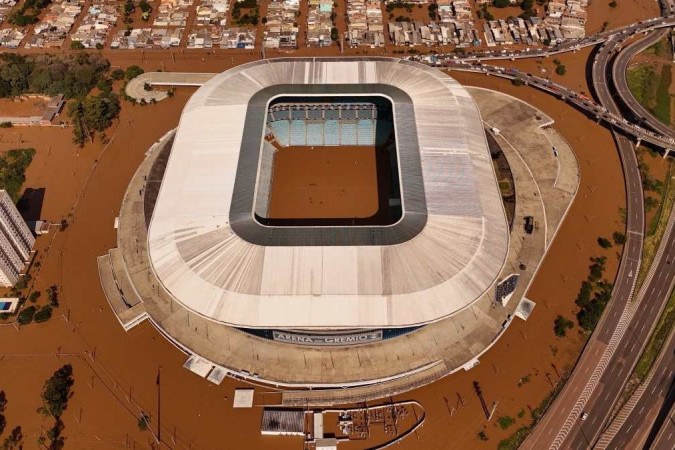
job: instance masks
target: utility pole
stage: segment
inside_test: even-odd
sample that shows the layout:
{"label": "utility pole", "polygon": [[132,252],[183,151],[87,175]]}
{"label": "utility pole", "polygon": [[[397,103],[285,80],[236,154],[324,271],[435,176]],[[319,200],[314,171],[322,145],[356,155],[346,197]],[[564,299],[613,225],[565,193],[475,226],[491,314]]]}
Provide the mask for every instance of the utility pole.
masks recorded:
{"label": "utility pole", "polygon": [[157,439],[161,447],[161,383],[161,366],[158,366],[157,379],[156,377],[157,391]]}

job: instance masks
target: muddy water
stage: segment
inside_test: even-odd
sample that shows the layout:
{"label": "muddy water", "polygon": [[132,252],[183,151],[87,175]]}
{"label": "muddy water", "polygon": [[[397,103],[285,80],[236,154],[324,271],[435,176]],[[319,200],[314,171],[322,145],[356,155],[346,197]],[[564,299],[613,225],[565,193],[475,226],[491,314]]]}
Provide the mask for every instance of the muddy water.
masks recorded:
{"label": "muddy water", "polygon": [[276,153],[269,209],[270,218],[282,219],[325,218],[365,218],[375,215],[379,208],[376,155],[375,147],[315,147],[292,147],[282,149]]}

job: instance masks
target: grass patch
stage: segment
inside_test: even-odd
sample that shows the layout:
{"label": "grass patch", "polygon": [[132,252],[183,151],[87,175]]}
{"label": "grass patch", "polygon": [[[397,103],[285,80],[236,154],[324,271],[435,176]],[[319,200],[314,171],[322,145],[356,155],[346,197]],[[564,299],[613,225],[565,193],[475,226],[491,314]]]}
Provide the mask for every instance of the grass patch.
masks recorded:
{"label": "grass patch", "polygon": [[670,58],[670,45],[666,37],[646,49],[642,53],[652,55],[662,58]]}
{"label": "grass patch", "polygon": [[657,119],[664,124],[670,126],[671,120],[671,112],[670,108],[671,100],[669,92],[669,87],[671,83],[672,76],[671,67],[670,65],[664,65],[661,70],[661,73],[656,91],[655,102],[652,112]]}
{"label": "grass patch", "polygon": [[653,104],[657,86],[658,86],[658,77],[653,67],[648,65],[641,65],[627,69],[627,83],[632,94],[641,105],[648,107]]}
{"label": "grass patch", "polygon": [[662,66],[660,73],[657,73],[655,68],[650,65],[641,65],[627,69],[627,81],[630,90],[638,102],[654,115],[658,120],[667,125],[670,126],[671,113],[669,87],[672,79],[671,66],[668,64]]}
{"label": "grass patch", "polygon": [[507,416],[502,416],[497,419],[497,423],[502,430],[506,430],[507,429],[515,423],[516,421],[513,417]]}
{"label": "grass patch", "polygon": [[661,349],[672,328],[675,323],[675,291],[673,291],[663,312],[659,319],[655,328],[636,366],[634,373],[640,381],[644,380]]}
{"label": "grass patch", "polygon": [[19,197],[19,192],[25,179],[25,172],[32,160],[35,154],[35,148],[21,148],[17,149],[12,149],[0,157],[0,188],[5,189],[14,202],[16,203]]}
{"label": "grass patch", "polygon": [[521,444],[527,436],[529,432],[530,428],[528,427],[521,427],[513,434],[507,438],[502,440],[498,443],[497,450],[515,450],[519,448]]}

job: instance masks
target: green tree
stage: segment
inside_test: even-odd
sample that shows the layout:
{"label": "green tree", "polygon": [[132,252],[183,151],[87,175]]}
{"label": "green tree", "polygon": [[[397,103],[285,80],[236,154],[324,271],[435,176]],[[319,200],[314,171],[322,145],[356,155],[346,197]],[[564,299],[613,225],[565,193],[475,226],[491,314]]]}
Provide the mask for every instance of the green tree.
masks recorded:
{"label": "green tree", "polygon": [[20,325],[26,325],[32,322],[34,316],[36,311],[36,307],[32,305],[26,308],[25,308],[19,313],[18,318],[17,320]]}
{"label": "green tree", "polygon": [[565,336],[567,330],[573,328],[573,322],[567,319],[561,315],[558,315],[554,322],[554,332],[556,336],[561,337]]}
{"label": "green tree", "polygon": [[41,396],[43,404],[39,411],[46,415],[50,415],[55,418],[59,418],[67,407],[68,401],[71,395],[71,389],[74,383],[72,365],[66,364],[55,372],[44,384]]}
{"label": "green tree", "polygon": [[21,427],[17,425],[11,432],[9,436],[7,436],[3,442],[3,450],[7,450],[22,449],[23,447],[23,436]]}
{"label": "green tree", "polygon": [[40,310],[35,313],[34,318],[33,318],[36,323],[40,323],[44,322],[48,320],[52,317],[52,307],[48,305],[43,307]]}
{"label": "green tree", "polygon": [[117,68],[112,71],[110,75],[112,79],[117,81],[121,80],[125,78],[125,72],[122,68]]}
{"label": "green tree", "polygon": [[127,81],[131,80],[144,73],[144,71],[140,66],[136,65],[132,65],[127,68],[125,72],[125,78]]}
{"label": "green tree", "polygon": [[625,244],[626,240],[626,235],[623,233],[616,231],[615,231],[612,236],[613,240],[616,245],[621,245]]}
{"label": "green tree", "polygon": [[606,238],[602,237],[598,237],[597,241],[600,247],[605,248],[603,249],[611,248],[612,246],[612,244],[610,240]]}
{"label": "green tree", "polygon": [[497,7],[498,8],[505,8],[511,5],[509,0],[493,0],[493,6]]}
{"label": "green tree", "polygon": [[564,65],[560,64],[559,66],[558,64],[555,70],[556,74],[563,76],[566,74],[566,68]]}

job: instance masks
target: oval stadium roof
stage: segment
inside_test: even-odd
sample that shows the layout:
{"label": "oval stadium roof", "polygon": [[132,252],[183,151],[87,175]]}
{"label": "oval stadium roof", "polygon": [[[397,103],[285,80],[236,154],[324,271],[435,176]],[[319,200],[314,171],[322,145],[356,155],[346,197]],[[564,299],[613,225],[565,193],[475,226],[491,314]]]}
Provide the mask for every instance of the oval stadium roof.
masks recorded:
{"label": "oval stadium roof", "polygon": [[[493,285],[505,261],[508,245],[508,228],[479,112],[472,98],[462,86],[443,72],[415,63],[391,58],[285,58],[259,61],[233,68],[211,79],[192,96],[182,114],[149,229],[149,259],[158,278],[176,300],[194,312],[215,321],[239,327],[321,329],[399,327],[418,325],[442,319],[472,304]],[[419,230],[394,243],[379,241],[351,245],[348,237],[329,244],[305,245],[263,244],[245,237],[232,222],[241,220],[232,212],[241,209],[242,197],[251,196],[255,186],[234,186],[247,157],[260,151],[262,136],[256,136],[257,147],[249,149],[244,132],[251,99],[266,88],[282,86],[352,85],[356,93],[380,93],[377,86],[391,86],[405,93],[412,105],[411,122],[395,115],[396,140],[414,139],[422,177],[412,178],[401,172],[402,190],[420,194],[426,207]]]}

